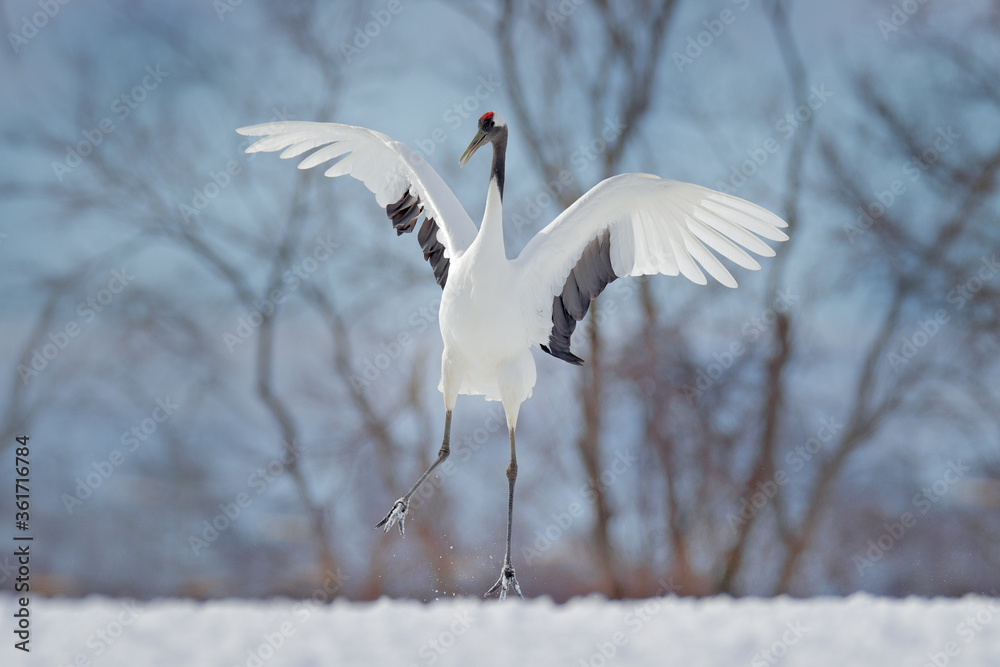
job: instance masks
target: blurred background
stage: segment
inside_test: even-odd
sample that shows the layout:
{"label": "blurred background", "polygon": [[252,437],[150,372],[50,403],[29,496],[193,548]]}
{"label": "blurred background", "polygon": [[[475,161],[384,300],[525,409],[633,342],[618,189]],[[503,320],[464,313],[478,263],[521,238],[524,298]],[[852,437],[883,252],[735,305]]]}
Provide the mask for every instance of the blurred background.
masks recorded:
{"label": "blurred background", "polygon": [[[765,206],[789,221],[791,238],[735,291],[663,277],[617,281],[603,294],[573,341],[583,369],[538,353],[539,384],[521,412],[514,564],[526,595],[688,595],[959,595],[1000,589],[1000,77],[1000,2],[712,0],[611,2],[607,0],[294,2],[215,0],[73,2],[10,0],[1,4],[3,108],[0,121],[0,474],[0,515],[12,533],[15,436],[30,435],[34,589],[44,594],[149,597],[398,596],[423,599],[485,592],[503,560],[508,442],[499,403],[460,397],[452,434],[453,469],[436,477],[410,509],[406,539],[371,529],[437,453],[444,414],[439,392],[438,288],[411,237],[395,238],[386,215],[360,183],[297,170],[274,155],[248,155],[235,127],[278,119],[335,121],[378,129],[421,152],[479,221],[486,197],[488,157],[457,165],[483,111],[500,111],[510,124],[505,200],[506,246],[513,255],[561,210],[605,176],[637,170],[724,190]],[[0,582],[13,589],[13,542],[0,541]]]}

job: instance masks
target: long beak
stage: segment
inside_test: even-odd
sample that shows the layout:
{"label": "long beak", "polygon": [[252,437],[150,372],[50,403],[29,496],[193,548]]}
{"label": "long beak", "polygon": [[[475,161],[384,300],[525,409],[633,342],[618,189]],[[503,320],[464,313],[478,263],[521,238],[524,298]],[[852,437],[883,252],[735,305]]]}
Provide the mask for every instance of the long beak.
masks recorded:
{"label": "long beak", "polygon": [[459,163],[463,167],[475,152],[486,140],[487,134],[481,130],[479,130],[469,145],[460,158]]}

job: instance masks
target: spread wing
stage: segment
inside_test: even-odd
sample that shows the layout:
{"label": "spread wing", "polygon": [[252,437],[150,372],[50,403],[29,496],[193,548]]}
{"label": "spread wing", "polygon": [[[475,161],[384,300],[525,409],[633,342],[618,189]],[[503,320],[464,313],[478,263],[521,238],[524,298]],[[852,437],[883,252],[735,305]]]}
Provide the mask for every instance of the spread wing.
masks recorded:
{"label": "spread wing", "polygon": [[782,242],[788,238],[780,229],[788,225],[769,211],[745,200],[703,187],[644,174],[624,174],[601,181],[529,241],[517,260],[524,282],[522,288],[534,342],[551,355],[577,365],[584,361],[570,351],[570,339],[577,323],[586,315],[590,304],[609,283],[620,277],[658,274],[683,275],[696,284],[707,284],[703,269],[724,286],[736,288],[736,280],[712,251],[751,271],[761,267],[743,248],[762,256],[774,256],[774,252],[761,238]]}
{"label": "spread wing", "polygon": [[413,231],[421,215],[425,217],[417,235],[425,258],[431,265],[436,280],[443,289],[447,279],[450,260],[459,257],[476,238],[477,228],[451,190],[423,158],[403,144],[375,131],[360,127],[331,123],[289,121],[262,124],[237,129],[240,134],[263,138],[248,147],[246,153],[282,151],[280,158],[296,157],[312,151],[299,165],[300,169],[312,168],[337,158],[342,158],[323,173],[329,177],[349,175],[363,182],[386,211],[398,235]]}

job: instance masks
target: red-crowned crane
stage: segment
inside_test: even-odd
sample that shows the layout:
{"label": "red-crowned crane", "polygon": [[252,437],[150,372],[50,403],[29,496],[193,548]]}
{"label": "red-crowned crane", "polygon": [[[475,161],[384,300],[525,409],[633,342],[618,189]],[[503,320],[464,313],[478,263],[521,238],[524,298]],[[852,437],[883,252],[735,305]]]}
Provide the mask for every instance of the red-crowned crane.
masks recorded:
{"label": "red-crowned crane", "polygon": [[509,433],[508,499],[506,549],[500,577],[486,594],[504,599],[511,588],[522,597],[510,556],[514,488],[518,469],[515,450],[515,428],[521,404],[530,397],[537,377],[532,347],[575,365],[584,362],[571,351],[570,341],[577,322],[585,316],[591,302],[616,278],[657,274],[682,275],[699,285],[707,282],[701,267],[723,285],[735,288],[737,283],[712,250],[745,269],[756,270],[761,267],[743,248],[765,257],[775,253],[761,238],[784,242],[786,223],[766,209],[739,198],[699,186],[634,172],[602,180],[536,235],[515,259],[508,259],[504,248],[502,210],[508,128],[501,115],[488,111],[478,121],[478,131],[459,161],[462,166],[486,143],[493,145],[492,165],[483,220],[478,229],[448,186],[423,158],[403,144],[371,129],[332,123],[276,122],[241,128],[239,134],[263,138],[247,148],[247,152],[282,151],[280,158],[293,158],[312,151],[298,166],[304,170],[344,157],[324,172],[326,176],[352,175],[373,191],[399,235],[415,230],[422,215],[417,239],[443,293],[439,316],[443,347],[440,389],[445,399],[444,439],[434,462],[376,526],[387,531],[396,524],[402,536],[409,500],[430,474],[448,457],[452,414],[459,394],[480,395],[503,404]]}

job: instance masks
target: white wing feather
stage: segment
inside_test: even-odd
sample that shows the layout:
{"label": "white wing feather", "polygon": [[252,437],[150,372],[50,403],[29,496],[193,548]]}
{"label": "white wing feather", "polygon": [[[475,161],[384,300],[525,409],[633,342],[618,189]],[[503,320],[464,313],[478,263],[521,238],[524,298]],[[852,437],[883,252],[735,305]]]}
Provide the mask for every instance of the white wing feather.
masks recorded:
{"label": "white wing feather", "polygon": [[290,121],[261,124],[237,129],[241,135],[264,137],[247,148],[246,153],[283,151],[280,157],[286,160],[318,148],[298,165],[300,169],[312,168],[337,158],[343,158],[325,171],[324,175],[330,177],[349,175],[361,181],[375,195],[379,205],[386,206],[399,200],[408,190],[419,197],[426,216],[434,219],[439,228],[438,239],[445,247],[445,256],[451,259],[460,257],[476,237],[477,228],[451,190],[432,167],[418,154],[400,142],[367,128],[331,123]]}
{"label": "white wing feather", "polygon": [[561,293],[568,276],[588,245],[608,229],[610,233],[610,257],[612,268],[618,277],[660,274],[683,275],[694,283],[705,285],[707,281],[702,268],[724,286],[736,288],[736,280],[712,251],[749,270],[756,270],[761,267],[743,248],[762,256],[774,256],[774,251],[758,237],[774,241],[787,241],[787,235],[780,230],[788,225],[766,209],[739,198],[696,185],[664,179],[649,174],[624,174],[601,181],[531,239],[516,261],[524,280],[521,290],[536,342],[546,342],[551,328],[553,298]]}

